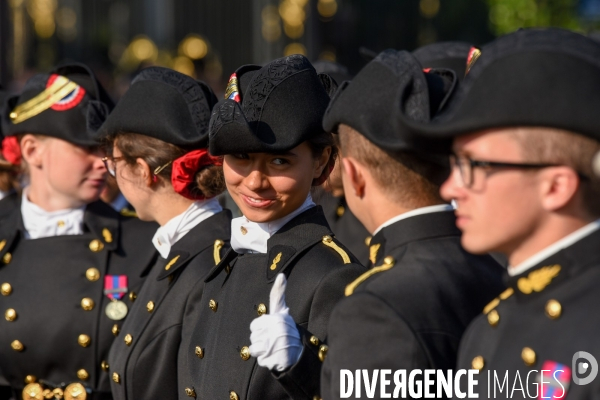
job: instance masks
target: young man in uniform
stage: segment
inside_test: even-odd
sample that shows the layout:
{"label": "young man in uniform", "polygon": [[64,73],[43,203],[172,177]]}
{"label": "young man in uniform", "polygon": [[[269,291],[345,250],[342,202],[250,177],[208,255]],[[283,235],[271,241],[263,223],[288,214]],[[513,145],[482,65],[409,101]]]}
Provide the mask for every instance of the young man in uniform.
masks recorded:
{"label": "young man in uniform", "polygon": [[458,367],[480,370],[477,388],[480,398],[598,398],[600,379],[595,378],[598,373],[600,314],[594,311],[600,300],[600,252],[598,246],[600,239],[600,182],[593,169],[598,166],[600,146],[600,45],[587,37],[558,29],[534,29],[519,31],[496,40],[475,53],[478,59],[470,61],[471,69],[450,108],[435,123],[421,129],[430,135],[454,139],[451,159],[452,173],[440,190],[445,200],[456,200],[457,227],[462,231],[462,243],[466,250],[475,253],[498,251],[508,256],[507,280],[509,288],[490,303],[468,329],[461,344]]}
{"label": "young man in uniform", "polygon": [[[399,123],[399,99],[407,100],[405,110],[416,121],[427,122],[453,91],[456,75],[448,70],[424,72],[420,64],[410,53],[389,50],[382,53],[366,66],[351,83],[342,86],[330,105],[324,119],[324,128],[329,131],[337,130],[340,135],[344,190],[350,208],[373,235],[371,243],[371,260],[375,266],[346,288],[346,297],[334,309],[329,324],[329,352],[322,371],[322,398],[341,399],[341,370],[367,370],[371,377],[375,369],[406,370],[431,368],[445,370],[454,368],[459,341],[466,327],[488,301],[502,291],[501,268],[490,256],[472,256],[462,249],[451,206],[439,197],[439,185],[447,175],[448,169],[443,160],[416,152],[424,144],[414,140]],[[375,398],[379,398],[382,387],[376,383]],[[358,398],[358,393],[353,391],[349,398]]]}

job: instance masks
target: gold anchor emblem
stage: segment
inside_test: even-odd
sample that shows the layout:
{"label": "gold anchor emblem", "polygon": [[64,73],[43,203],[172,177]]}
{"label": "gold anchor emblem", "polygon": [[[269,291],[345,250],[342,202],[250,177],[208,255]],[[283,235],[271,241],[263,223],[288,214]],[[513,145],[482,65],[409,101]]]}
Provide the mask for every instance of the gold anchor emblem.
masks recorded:
{"label": "gold anchor emblem", "polygon": [[377,254],[381,246],[381,244],[373,244],[375,245],[371,245],[369,249],[370,254],[369,258],[373,265],[374,264],[376,263],[376,260]]}
{"label": "gold anchor emblem", "polygon": [[113,240],[111,232],[106,228],[105,227],[102,231],[102,234],[106,243],[111,243]]}

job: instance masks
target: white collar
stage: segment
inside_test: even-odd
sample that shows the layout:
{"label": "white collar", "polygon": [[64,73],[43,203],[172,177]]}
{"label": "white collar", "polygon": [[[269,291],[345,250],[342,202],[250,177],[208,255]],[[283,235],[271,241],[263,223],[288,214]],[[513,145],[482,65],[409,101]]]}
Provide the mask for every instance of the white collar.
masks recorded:
{"label": "white collar", "polygon": [[27,187],[22,194],[21,212],[25,230],[25,239],[36,239],[48,237],[67,235],[78,235],[83,234],[83,225],[85,206],[77,208],[60,210],[49,212],[42,209],[42,208],[28,200],[27,194],[29,189]]}
{"label": "white collar", "polygon": [[111,207],[118,212],[120,212],[128,205],[128,201],[127,200],[123,195],[124,194],[120,193],[117,196],[110,204]]}
{"label": "white collar", "polygon": [[10,191],[6,191],[0,190],[0,200],[6,197],[7,196],[12,192]]}
{"label": "white collar", "polygon": [[507,269],[509,276],[515,276],[524,272],[565,248],[570,246],[587,236],[600,229],[600,218],[575,231],[535,254],[514,267],[509,266]]}
{"label": "white collar", "polygon": [[432,213],[436,212],[449,211],[453,211],[454,207],[449,204],[443,204],[441,205],[437,205],[418,208],[401,214],[397,216],[390,219],[381,225],[373,232],[373,237],[382,229],[397,222],[414,216]]}
{"label": "white collar", "polygon": [[231,224],[232,231],[231,246],[236,253],[267,253],[267,243],[268,239],[286,224],[295,217],[315,205],[309,192],[309,195],[301,206],[293,212],[278,220],[262,223],[258,223],[250,221],[244,216],[232,219]]}
{"label": "white collar", "polygon": [[171,219],[164,225],[158,228],[152,240],[152,242],[157,250],[164,259],[168,257],[172,246],[192,229],[203,221],[221,211],[222,207],[219,203],[217,198],[212,198],[207,200],[197,201],[191,204],[185,212]]}

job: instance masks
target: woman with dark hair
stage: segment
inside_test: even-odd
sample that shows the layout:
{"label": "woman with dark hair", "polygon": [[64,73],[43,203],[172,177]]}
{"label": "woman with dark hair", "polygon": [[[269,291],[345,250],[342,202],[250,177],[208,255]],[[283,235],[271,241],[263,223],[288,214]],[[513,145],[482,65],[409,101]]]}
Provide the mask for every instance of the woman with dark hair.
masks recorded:
{"label": "woman with dark hair", "polygon": [[295,55],[273,61],[263,67],[254,65],[243,66],[232,75],[226,93],[226,99],[214,108],[210,128],[210,154],[224,156],[223,167],[228,191],[244,215],[232,221],[231,249],[206,278],[204,291],[195,318],[197,322],[188,351],[189,379],[184,383],[186,396],[202,399],[308,399],[318,396],[321,364],[326,355],[327,322],[333,305],[344,296],[344,287],[366,270],[333,236],[321,208],[313,203],[310,191],[326,180],[335,162],[336,148],[331,134],[323,132],[321,121],[329,100],[329,93],[335,90],[335,84],[327,75],[318,75],[306,57]]}
{"label": "woman with dark hair", "polygon": [[211,110],[217,99],[206,84],[167,68],[153,67],[141,71],[102,127],[102,134],[108,137],[112,155],[105,158],[108,170],[116,179],[120,190],[135,209],[140,219],[158,222],[160,226],[151,242],[161,255],[156,264],[145,272],[147,278],[132,307],[130,316],[121,329],[111,349],[106,367],[110,372],[112,391],[115,400],[159,399],[163,400],[176,399],[184,393],[178,382],[186,375],[178,365],[185,365],[193,325],[189,325],[198,307],[205,276],[220,260],[221,256],[229,246],[231,213],[221,208],[216,196],[225,190],[221,158],[211,156],[208,152],[208,126]]}

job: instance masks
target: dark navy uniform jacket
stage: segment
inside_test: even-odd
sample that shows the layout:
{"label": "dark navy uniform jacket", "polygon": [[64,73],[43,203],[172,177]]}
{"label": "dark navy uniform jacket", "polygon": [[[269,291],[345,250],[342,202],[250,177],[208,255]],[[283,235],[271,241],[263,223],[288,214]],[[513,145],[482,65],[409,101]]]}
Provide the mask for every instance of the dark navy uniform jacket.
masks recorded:
{"label": "dark navy uniform jacket", "polygon": [[142,284],[142,272],[155,262],[157,254],[155,249],[148,245],[156,229],[156,225],[120,215],[103,202],[98,201],[88,205],[84,214],[84,234],[70,235],[25,240],[20,205],[0,222],[0,309],[5,313],[0,330],[0,386],[11,386],[15,392],[15,398],[21,399],[21,392],[27,383],[41,383],[45,389],[64,389],[68,384],[79,383],[88,390],[87,399],[111,399],[106,361],[110,346],[114,339],[113,331],[118,331],[123,321],[112,321],[105,313],[105,309],[111,300],[104,294],[104,276],[109,275],[127,275],[129,291],[138,291]]}
{"label": "dark navy uniform jacket", "polygon": [[208,272],[220,261],[221,257],[229,247],[231,219],[231,213],[226,209],[204,220],[173,245],[167,259],[161,257],[149,272],[142,289],[138,295],[128,317],[110,351],[108,361],[114,400],[175,399],[184,395],[184,383],[188,381],[187,374],[187,361],[189,341],[192,336],[205,278]]}
{"label": "dark navy uniform jacket", "polygon": [[[269,239],[267,254],[237,254],[231,249],[208,276],[196,318],[197,322],[188,351],[189,379],[185,389],[186,396],[181,398],[246,400],[311,399],[319,395],[319,380],[321,365],[327,354],[327,324],[334,305],[343,295],[345,286],[367,270],[344,247],[333,238],[320,206],[315,206],[296,216]],[[273,282],[279,272],[287,275],[286,302],[301,334],[304,348],[300,360],[286,372],[276,374],[257,364],[256,359],[250,356],[248,348],[250,344],[250,323],[256,318],[269,311],[269,297]]]}
{"label": "dark navy uniform jacket", "polygon": [[544,391],[543,396],[547,398],[560,397],[566,392],[566,399],[600,399],[600,375],[587,384],[576,384],[574,379],[585,379],[593,376],[594,362],[588,360],[588,355],[576,354],[580,352],[588,353],[594,359],[597,373],[600,360],[600,314],[597,310],[600,299],[600,231],[596,231],[518,275],[510,277],[506,275],[508,289],[490,303],[468,329],[462,341],[459,356],[458,368],[474,368],[480,370],[475,393],[479,393],[479,398],[488,398],[488,375],[490,379],[490,398],[494,396],[494,379],[496,375],[501,383],[507,375],[508,389],[501,390],[496,384],[495,398],[543,398],[536,395],[543,371]]}
{"label": "dark navy uniform jacket", "polygon": [[[454,369],[460,340],[467,326],[481,311],[482,307],[503,290],[502,267],[489,256],[476,256],[468,253],[460,246],[460,231],[455,227],[455,215],[449,210],[410,217],[385,227],[374,236],[371,245],[376,266],[350,285],[346,291],[347,297],[334,308],[329,324],[329,353],[322,370],[322,399],[340,399],[340,370],[366,369],[371,377],[374,369],[407,370],[407,377],[412,369]],[[380,386],[376,385],[375,398],[380,399]],[[390,394],[394,391],[393,379],[387,390]],[[365,386],[361,393],[365,397]]]}

